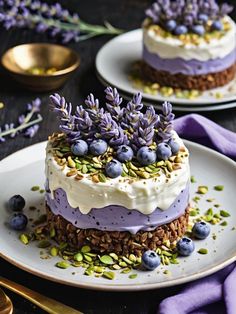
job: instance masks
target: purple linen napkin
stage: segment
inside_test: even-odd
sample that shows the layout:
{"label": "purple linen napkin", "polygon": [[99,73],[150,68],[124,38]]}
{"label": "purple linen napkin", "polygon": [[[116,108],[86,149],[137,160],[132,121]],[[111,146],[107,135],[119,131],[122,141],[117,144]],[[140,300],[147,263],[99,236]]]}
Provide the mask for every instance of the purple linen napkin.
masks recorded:
{"label": "purple linen napkin", "polygon": [[[179,294],[165,299],[160,303],[158,313],[163,314],[236,314],[236,263],[235,263],[212,275],[196,281],[187,285]],[[174,123],[174,128],[181,137],[191,140],[210,147],[236,160],[236,134],[230,131],[225,129],[206,118],[197,114],[190,114],[183,117],[176,119]]]}
{"label": "purple linen napkin", "polygon": [[236,133],[230,131],[220,126],[208,119],[200,115],[196,114],[190,114],[177,119],[174,122],[174,127],[178,134],[182,137],[199,143],[212,148],[229,157],[236,160]]}

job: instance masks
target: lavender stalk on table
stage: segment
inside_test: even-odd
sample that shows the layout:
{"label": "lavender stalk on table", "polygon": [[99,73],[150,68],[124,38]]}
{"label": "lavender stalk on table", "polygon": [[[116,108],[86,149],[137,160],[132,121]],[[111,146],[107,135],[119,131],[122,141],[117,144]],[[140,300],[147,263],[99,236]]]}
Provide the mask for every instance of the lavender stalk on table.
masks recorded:
{"label": "lavender stalk on table", "polygon": [[67,43],[71,41],[81,41],[96,36],[106,34],[114,35],[122,33],[120,29],[115,28],[107,22],[104,22],[105,26],[87,24],[79,18],[78,14],[72,14],[58,3],[50,5],[41,1],[33,0],[0,0],[0,22],[7,30],[14,27],[19,28],[27,28],[34,29],[39,33],[47,33],[49,36],[58,38],[63,43]]}
{"label": "lavender stalk on table", "polygon": [[[42,116],[38,113],[40,112],[41,100],[37,98],[31,102],[32,103],[27,104],[27,109],[26,114],[21,114],[18,118],[18,126],[13,123],[9,123],[4,125],[5,126],[0,127],[0,143],[6,141],[6,137],[8,136],[12,138],[13,138],[19,134],[22,133],[26,136],[32,138],[37,132],[39,128],[38,122],[39,124],[42,120]],[[35,114],[37,114],[36,116],[35,118]]]}

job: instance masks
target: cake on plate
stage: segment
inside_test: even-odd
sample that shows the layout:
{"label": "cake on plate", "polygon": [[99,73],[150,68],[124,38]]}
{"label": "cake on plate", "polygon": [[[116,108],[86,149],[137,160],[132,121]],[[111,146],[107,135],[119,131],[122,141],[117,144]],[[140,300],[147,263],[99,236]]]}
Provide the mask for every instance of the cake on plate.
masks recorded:
{"label": "cake on plate", "polygon": [[51,103],[60,120],[60,133],[56,133],[49,137],[46,152],[46,199],[47,225],[55,230],[55,239],[59,242],[67,242],[71,247],[80,248],[85,245],[89,245],[95,252],[114,252],[118,254],[133,253],[137,255],[148,249],[154,250],[166,241],[174,242],[184,235],[188,224],[189,208],[189,153],[183,142],[173,129],[173,121],[174,117],[171,104],[167,102],[163,104],[161,113],[157,114],[152,106],[143,110],[142,98],[140,93],[135,94],[126,106],[122,107],[122,99],[115,88],[107,87],[105,91],[106,97],[106,104],[103,109],[91,93],[87,98],[84,106],[78,106],[72,114],[72,105],[66,102],[65,98],[56,94],[51,96]]}
{"label": "cake on plate", "polygon": [[232,11],[232,7],[225,3],[220,5],[214,0],[157,0],[146,12],[146,18],[143,23],[143,58],[142,71],[145,77],[150,81],[158,83],[162,86],[167,86],[184,89],[194,89],[204,91],[225,85],[235,78],[236,66],[236,31],[235,22],[227,15]]}

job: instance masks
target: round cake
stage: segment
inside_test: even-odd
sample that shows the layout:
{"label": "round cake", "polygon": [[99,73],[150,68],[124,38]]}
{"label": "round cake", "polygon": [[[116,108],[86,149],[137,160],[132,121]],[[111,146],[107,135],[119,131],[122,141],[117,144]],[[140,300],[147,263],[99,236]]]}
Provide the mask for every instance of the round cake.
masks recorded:
{"label": "round cake", "polygon": [[147,17],[143,24],[143,62],[142,67],[144,76],[150,81],[158,83],[162,86],[168,86],[176,88],[187,89],[207,90],[225,85],[235,78],[236,68],[236,28],[235,23],[227,14],[231,12],[232,8],[226,4],[218,5],[216,1],[188,0],[156,1],[146,12]]}
{"label": "round cake", "polygon": [[174,117],[171,104],[166,101],[163,105],[163,109],[160,114],[156,114],[153,107],[148,107],[144,113],[140,111],[142,107],[141,96],[138,92],[125,107],[121,107],[122,100],[115,88],[108,87],[106,91],[106,110],[99,107],[99,102],[91,93],[87,98],[85,107],[77,106],[75,114],[71,114],[71,104],[67,104],[64,98],[56,94],[51,97],[51,101],[61,121],[60,128],[62,133],[53,134],[49,139],[46,151],[46,203],[48,226],[56,231],[55,239],[59,242],[65,242],[74,247],[79,248],[88,244],[95,252],[114,252],[118,254],[124,254],[133,253],[137,255],[148,249],[155,249],[167,241],[172,243],[185,234],[188,223],[189,191],[189,154],[187,149],[172,127]]}

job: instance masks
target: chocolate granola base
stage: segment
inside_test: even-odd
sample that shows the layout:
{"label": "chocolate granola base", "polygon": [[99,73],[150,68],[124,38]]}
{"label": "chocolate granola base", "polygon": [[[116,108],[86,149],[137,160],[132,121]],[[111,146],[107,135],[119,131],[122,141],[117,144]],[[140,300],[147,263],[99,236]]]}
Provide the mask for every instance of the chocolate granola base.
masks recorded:
{"label": "chocolate granola base", "polygon": [[160,84],[162,86],[166,86],[170,87],[190,90],[194,89],[196,90],[203,91],[212,89],[223,86],[227,84],[235,78],[236,72],[236,63],[231,66],[223,71],[214,73],[210,73],[205,75],[185,75],[181,73],[173,74],[166,71],[160,71],[153,68],[143,61],[141,65],[141,70],[146,80]]}
{"label": "chocolate granola base", "polygon": [[85,245],[89,245],[94,252],[107,253],[113,252],[119,255],[133,254],[140,256],[142,252],[148,249],[154,250],[168,240],[172,243],[185,234],[188,223],[189,215],[189,208],[187,208],[184,214],[170,223],[158,227],[152,231],[140,231],[135,234],[132,234],[127,231],[102,231],[95,229],[79,229],[59,215],[53,214],[49,207],[46,204],[47,216],[47,220],[48,228],[55,228],[55,240],[60,243],[65,242],[74,248],[80,248]]}

